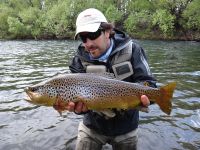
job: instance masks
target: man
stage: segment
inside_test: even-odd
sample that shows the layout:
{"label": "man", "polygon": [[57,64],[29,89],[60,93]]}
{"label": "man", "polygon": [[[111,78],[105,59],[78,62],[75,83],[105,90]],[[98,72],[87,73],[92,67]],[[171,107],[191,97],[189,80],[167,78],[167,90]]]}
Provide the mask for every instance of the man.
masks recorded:
{"label": "man", "polygon": [[[80,13],[77,18],[76,23],[76,33],[75,38],[79,37],[82,41],[75,56],[72,61],[71,65],[69,67],[72,73],[99,72],[109,72],[114,74],[117,79],[129,82],[148,83],[149,86],[156,87],[155,80],[152,76],[143,49],[138,45],[132,41],[130,37],[124,33],[116,29],[109,23],[105,17],[98,9],[90,8]],[[79,125],[77,142],[76,146],[76,150],[100,150],[104,144],[108,143],[112,145],[113,149],[118,150],[136,149],[137,139],[137,132],[139,116],[139,111],[135,109],[127,110],[112,110],[115,116],[108,116],[103,113],[90,110],[81,102],[77,103],[70,102],[68,105],[68,110],[73,111],[78,114],[84,114],[84,119]],[[147,107],[150,103],[146,95],[141,96],[141,101],[144,107]]]}

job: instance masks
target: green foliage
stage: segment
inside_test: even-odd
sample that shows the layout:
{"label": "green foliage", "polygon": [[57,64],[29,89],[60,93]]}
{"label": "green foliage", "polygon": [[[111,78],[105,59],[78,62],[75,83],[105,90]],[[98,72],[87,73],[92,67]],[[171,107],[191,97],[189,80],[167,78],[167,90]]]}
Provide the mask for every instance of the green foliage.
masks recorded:
{"label": "green foliage", "polygon": [[121,18],[123,14],[121,14],[123,13],[119,11],[114,5],[110,5],[107,9],[105,13],[106,18],[109,18],[109,22],[115,23],[120,21]]}
{"label": "green foliage", "polygon": [[136,34],[134,33],[139,31],[142,30],[149,30],[149,28],[151,21],[150,23],[151,19],[151,17],[146,11],[143,11],[139,12],[131,13],[125,21],[124,23],[126,31],[130,33],[132,35]]}
{"label": "green foliage", "polygon": [[40,32],[38,32],[38,27],[40,26],[37,26],[38,20],[39,17],[42,12],[41,11],[41,10],[35,7],[30,7],[28,8],[23,10],[19,12],[18,17],[19,17],[21,22],[25,27],[25,28],[30,31],[28,32],[32,34],[28,35],[36,38]]}
{"label": "green foliage", "polygon": [[9,32],[13,34],[13,37],[18,38],[24,38],[29,35],[30,35],[30,29],[29,27],[24,25],[24,24],[20,22],[18,18],[10,17],[9,16],[7,20],[9,27]]}
{"label": "green foliage", "polygon": [[18,15],[24,24],[26,24],[33,25],[34,23],[38,18],[41,12],[40,11],[38,8],[30,7],[28,8],[23,10],[19,12],[19,15]]}
{"label": "green foliage", "polygon": [[29,7],[30,3],[29,4],[29,0],[9,0],[7,1],[6,2],[7,6],[15,10],[16,11],[20,11],[28,7]]}
{"label": "green foliage", "polygon": [[44,27],[45,31],[46,32],[51,35],[55,35],[57,37],[64,36],[69,30],[70,32],[70,24],[69,26],[71,14],[71,10],[68,6],[70,5],[70,1],[68,0],[59,0],[56,4],[52,6],[49,10],[44,13],[39,21],[43,29]]}
{"label": "green foliage", "polygon": [[[115,24],[117,28],[126,30],[132,36],[139,35],[136,37],[151,37],[153,35],[163,37],[167,38],[172,37],[180,33],[190,32],[192,34],[200,31],[200,0],[127,0],[75,0],[77,1],[71,0],[0,0],[0,38],[9,38],[7,37],[17,38],[73,38],[75,30],[75,24],[77,16],[80,12],[88,8],[96,8],[104,13],[108,21]],[[189,37],[195,37],[194,35]]]}
{"label": "green foliage", "polygon": [[198,0],[194,0],[194,1],[190,3],[186,9],[184,10],[183,15],[183,21],[182,19],[183,23],[182,21],[184,27],[187,29],[193,30],[197,30],[200,31],[200,1]]}
{"label": "green foliage", "polygon": [[8,16],[12,15],[13,14],[13,10],[5,5],[3,4],[1,5],[0,6],[0,38],[2,38],[7,35],[8,31],[8,27],[9,29],[7,21]]}
{"label": "green foliage", "polygon": [[135,1],[130,1],[128,4],[127,8],[129,13],[138,12],[145,11],[149,12],[153,11],[154,7],[154,3],[150,2],[152,1],[146,0],[133,0]]}
{"label": "green foliage", "polygon": [[152,22],[153,25],[158,25],[158,26],[163,33],[164,33],[164,36],[171,35],[173,33],[174,25],[174,21],[175,17],[172,15],[166,10],[162,9],[158,9],[153,15]]}

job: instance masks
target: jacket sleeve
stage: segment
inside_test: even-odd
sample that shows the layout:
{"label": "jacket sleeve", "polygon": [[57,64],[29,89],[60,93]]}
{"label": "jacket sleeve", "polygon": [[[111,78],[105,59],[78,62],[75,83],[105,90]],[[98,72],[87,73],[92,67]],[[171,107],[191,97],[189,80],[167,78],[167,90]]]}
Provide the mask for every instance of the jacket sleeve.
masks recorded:
{"label": "jacket sleeve", "polygon": [[156,80],[153,76],[150,70],[149,64],[148,64],[146,55],[142,47],[141,47],[137,44],[133,43],[133,50],[131,62],[132,62],[134,74],[133,75],[133,80],[136,82],[147,82],[149,86],[154,87],[156,87]]}
{"label": "jacket sleeve", "polygon": [[69,66],[70,71],[73,73],[85,73],[85,70],[81,62],[80,58],[76,55],[75,55],[71,62],[71,64]]}

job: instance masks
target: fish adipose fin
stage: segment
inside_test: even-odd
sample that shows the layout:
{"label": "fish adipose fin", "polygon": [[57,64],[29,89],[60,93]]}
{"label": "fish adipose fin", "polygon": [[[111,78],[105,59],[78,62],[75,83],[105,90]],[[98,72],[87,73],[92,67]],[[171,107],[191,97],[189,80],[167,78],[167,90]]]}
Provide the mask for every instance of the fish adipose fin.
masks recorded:
{"label": "fish adipose fin", "polygon": [[160,91],[161,95],[155,99],[157,104],[159,105],[162,111],[169,115],[170,115],[172,109],[172,105],[171,100],[173,96],[173,92],[174,92],[176,86],[176,82],[172,82],[160,88]]}

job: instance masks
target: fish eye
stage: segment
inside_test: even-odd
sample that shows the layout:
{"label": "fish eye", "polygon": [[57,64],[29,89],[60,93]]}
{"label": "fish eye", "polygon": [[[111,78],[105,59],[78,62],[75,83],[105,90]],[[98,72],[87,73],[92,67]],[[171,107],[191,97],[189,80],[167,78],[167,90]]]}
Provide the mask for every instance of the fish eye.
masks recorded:
{"label": "fish eye", "polygon": [[29,87],[29,90],[33,92],[37,91],[38,88],[34,87]]}

